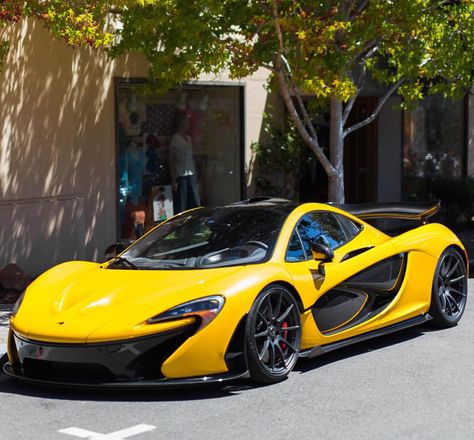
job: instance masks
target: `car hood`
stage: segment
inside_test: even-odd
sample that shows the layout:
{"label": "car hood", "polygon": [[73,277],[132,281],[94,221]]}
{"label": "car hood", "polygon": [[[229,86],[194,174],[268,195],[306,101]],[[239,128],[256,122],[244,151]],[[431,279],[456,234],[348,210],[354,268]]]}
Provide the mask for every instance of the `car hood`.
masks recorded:
{"label": "car hood", "polygon": [[189,322],[146,324],[146,320],[172,307],[191,300],[210,295],[224,294],[224,286],[229,286],[229,278],[241,271],[243,267],[233,267],[199,270],[129,270],[107,269],[99,264],[83,262],[72,262],[60,265],[50,270],[33,282],[27,290],[19,311],[11,323],[13,330],[33,340],[64,343],[97,342],[126,339],[155,333],[184,325]]}

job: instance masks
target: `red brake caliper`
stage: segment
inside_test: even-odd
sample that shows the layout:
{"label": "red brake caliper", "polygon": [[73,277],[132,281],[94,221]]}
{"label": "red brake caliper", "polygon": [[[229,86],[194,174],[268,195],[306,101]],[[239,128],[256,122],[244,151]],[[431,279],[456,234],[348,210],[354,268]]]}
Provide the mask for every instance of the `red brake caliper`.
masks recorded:
{"label": "red brake caliper", "polygon": [[[286,341],[287,337],[288,331],[282,331],[282,336]],[[283,351],[284,350],[286,349],[286,344],[282,342],[280,342],[280,345]],[[288,327],[288,324],[285,322],[283,322],[281,327],[284,329]]]}

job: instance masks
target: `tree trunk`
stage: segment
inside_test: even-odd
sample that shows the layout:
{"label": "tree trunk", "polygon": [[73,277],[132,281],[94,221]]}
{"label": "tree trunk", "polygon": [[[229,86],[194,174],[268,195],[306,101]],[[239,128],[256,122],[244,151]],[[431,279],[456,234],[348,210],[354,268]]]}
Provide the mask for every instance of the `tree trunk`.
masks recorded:
{"label": "tree trunk", "polygon": [[336,171],[336,174],[328,176],[328,202],[344,203],[345,199],[344,194],[344,169],[343,165],[344,145],[342,107],[342,101],[336,97],[330,97],[330,159],[332,164]]}

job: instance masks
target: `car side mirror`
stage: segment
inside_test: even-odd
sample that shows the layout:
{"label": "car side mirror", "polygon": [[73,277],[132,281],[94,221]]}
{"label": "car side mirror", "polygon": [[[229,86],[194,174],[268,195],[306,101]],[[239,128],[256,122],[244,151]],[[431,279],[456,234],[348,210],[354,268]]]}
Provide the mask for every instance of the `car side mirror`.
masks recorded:
{"label": "car side mirror", "polygon": [[318,265],[318,270],[321,276],[325,276],[325,272],[324,263],[332,261],[334,257],[334,251],[329,247],[320,243],[314,242],[311,247],[312,251],[312,255],[313,259],[320,262],[319,267]]}
{"label": "car side mirror", "polygon": [[332,261],[334,257],[334,253],[332,249],[329,247],[320,243],[312,243],[312,256],[315,260],[323,262],[328,262]]}
{"label": "car side mirror", "polygon": [[115,243],[107,247],[104,254],[107,261],[115,257],[121,253],[131,245],[134,241],[132,240],[122,240],[120,241]]}

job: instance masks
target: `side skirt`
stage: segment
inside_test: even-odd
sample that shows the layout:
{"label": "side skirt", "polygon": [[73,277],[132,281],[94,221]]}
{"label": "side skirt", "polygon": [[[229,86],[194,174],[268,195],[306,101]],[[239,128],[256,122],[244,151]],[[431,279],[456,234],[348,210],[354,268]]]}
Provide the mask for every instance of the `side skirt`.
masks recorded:
{"label": "side skirt", "polygon": [[379,329],[374,330],[369,332],[339,341],[314,347],[311,349],[300,352],[299,357],[302,358],[313,358],[340,348],[381,336],[385,335],[405,329],[422,324],[432,319],[432,317],[428,314],[425,314]]}

